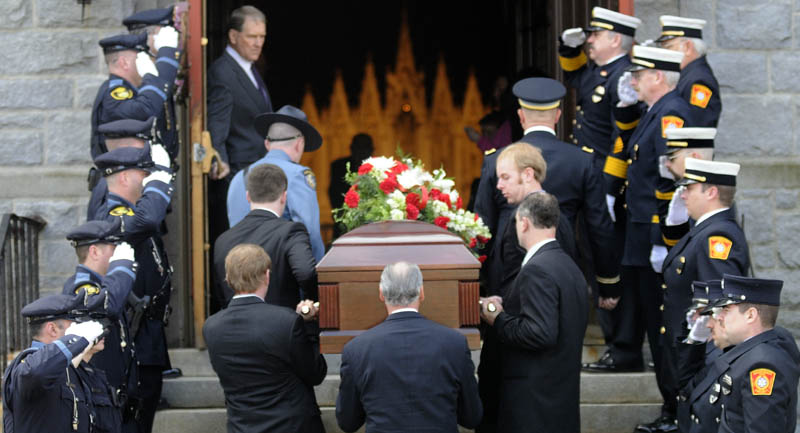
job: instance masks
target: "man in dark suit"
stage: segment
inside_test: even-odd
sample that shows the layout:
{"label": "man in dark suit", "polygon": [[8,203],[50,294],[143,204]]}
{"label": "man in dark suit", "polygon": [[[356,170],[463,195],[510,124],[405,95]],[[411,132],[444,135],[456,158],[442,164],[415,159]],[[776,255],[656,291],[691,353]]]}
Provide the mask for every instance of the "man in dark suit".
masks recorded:
{"label": "man in dark suit", "polygon": [[228,308],[209,317],[203,327],[203,335],[207,344],[211,363],[219,378],[225,394],[228,419],[228,432],[325,432],[313,387],[321,383],[327,372],[326,362],[319,352],[318,333],[307,331],[307,326],[318,313],[317,307],[309,299],[298,303],[295,310],[265,303],[270,279],[270,258],[260,246],[242,243],[231,250],[225,261],[226,279],[236,292]]}
{"label": "man in dark suit", "polygon": [[465,337],[457,332],[428,320],[417,312],[424,297],[422,274],[416,265],[403,262],[386,265],[381,276],[379,298],[386,306],[389,315],[386,320],[347,343],[342,353],[341,380],[336,407],[338,427],[347,432],[357,431],[366,421],[366,431],[420,431],[457,432],[459,425],[472,430],[480,421],[482,413],[470,352]]}
{"label": "man in dark suit", "polygon": [[[347,167],[348,161],[350,165],[350,172],[355,173],[358,169],[364,159],[371,157],[374,149],[373,141],[371,136],[365,133],[360,133],[353,136],[350,146],[350,155],[336,160],[330,164],[330,171],[331,175],[330,184],[328,191],[331,209],[336,209],[341,207],[344,203],[344,196],[350,187],[345,178],[348,172]],[[334,227],[334,240],[343,234],[341,225],[337,224]]]}
{"label": "man in dark suit", "polygon": [[482,318],[494,327],[500,341],[502,382],[500,396],[497,432],[575,432],[580,430],[579,396],[582,345],[588,318],[588,304],[585,282],[577,266],[561,249],[555,241],[555,233],[559,215],[559,206],[554,196],[544,192],[529,194],[518,207],[515,226],[520,243],[527,251],[522,263],[522,268],[506,298],[492,297],[482,299]]}
{"label": "man in dark suit", "polygon": [[274,164],[260,164],[248,170],[246,182],[246,195],[251,211],[244,219],[220,236],[215,243],[214,254],[215,281],[217,289],[215,296],[222,296],[221,305],[226,305],[234,294],[225,279],[225,258],[235,246],[244,243],[253,243],[261,246],[272,258],[272,278],[266,299],[268,303],[292,308],[302,299],[318,300],[316,264],[312,251],[308,233],[303,223],[291,221],[281,218],[286,204],[287,192],[287,178],[282,169]]}

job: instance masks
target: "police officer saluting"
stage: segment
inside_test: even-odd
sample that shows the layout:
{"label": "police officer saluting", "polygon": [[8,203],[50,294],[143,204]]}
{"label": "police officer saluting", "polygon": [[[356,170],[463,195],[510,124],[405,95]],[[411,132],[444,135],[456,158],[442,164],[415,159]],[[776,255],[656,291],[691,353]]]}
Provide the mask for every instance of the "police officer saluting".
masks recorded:
{"label": "police officer saluting", "polygon": [[76,368],[103,334],[103,326],[95,321],[76,324],[70,319],[70,311],[83,301],[83,297],[57,294],[43,297],[25,306],[20,313],[26,318],[33,336],[31,347],[21,352],[10,364],[3,376],[3,424],[5,433],[76,432],[93,432],[96,421],[96,415],[92,401],[92,391],[90,385],[81,379]]}

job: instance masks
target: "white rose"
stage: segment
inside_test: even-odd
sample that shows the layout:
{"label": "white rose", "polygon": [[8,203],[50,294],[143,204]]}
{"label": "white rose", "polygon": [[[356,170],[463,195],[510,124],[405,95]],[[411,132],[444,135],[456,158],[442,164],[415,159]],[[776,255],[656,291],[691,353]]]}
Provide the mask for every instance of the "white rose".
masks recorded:
{"label": "white rose", "polygon": [[382,157],[375,157],[369,158],[363,162],[368,163],[372,165],[374,169],[378,170],[382,173],[386,171],[391,169],[395,164],[394,159],[381,156]]}
{"label": "white rose", "polygon": [[391,220],[403,220],[405,217],[405,212],[402,210],[396,209],[392,209],[390,213],[390,216]]}

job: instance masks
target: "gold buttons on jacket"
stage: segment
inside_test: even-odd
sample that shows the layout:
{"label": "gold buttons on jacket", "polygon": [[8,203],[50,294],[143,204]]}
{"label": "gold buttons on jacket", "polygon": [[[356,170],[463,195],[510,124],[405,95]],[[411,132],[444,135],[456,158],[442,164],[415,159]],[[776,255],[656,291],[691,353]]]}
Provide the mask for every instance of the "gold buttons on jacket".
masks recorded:
{"label": "gold buttons on jacket", "polygon": [[662,334],[665,334],[666,331],[665,327],[661,326],[663,327],[661,327],[659,332]]}
{"label": "gold buttons on jacket", "polygon": [[685,263],[686,261],[685,257],[683,256],[681,256],[679,260],[680,260],[680,263]]}
{"label": "gold buttons on jacket", "polygon": [[660,311],[664,311],[664,305],[662,305],[664,304],[660,305]]}

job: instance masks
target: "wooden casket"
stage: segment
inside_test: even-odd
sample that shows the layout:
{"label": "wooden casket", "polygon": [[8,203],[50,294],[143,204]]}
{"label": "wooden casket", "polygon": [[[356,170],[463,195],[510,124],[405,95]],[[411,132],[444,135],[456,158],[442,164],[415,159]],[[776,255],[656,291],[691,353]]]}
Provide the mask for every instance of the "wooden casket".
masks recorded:
{"label": "wooden casket", "polygon": [[389,263],[404,261],[417,264],[423,273],[424,298],[420,312],[429,319],[459,331],[466,336],[470,349],[479,349],[480,339],[477,327],[479,323],[479,290],[478,277],[481,264],[466,247],[460,237],[432,224],[406,220],[377,222],[354,229],[336,240],[318,265],[321,337],[320,348],[322,353],[341,353],[343,347],[349,340],[383,321],[388,316],[384,305],[379,299],[379,283],[382,270]]}

